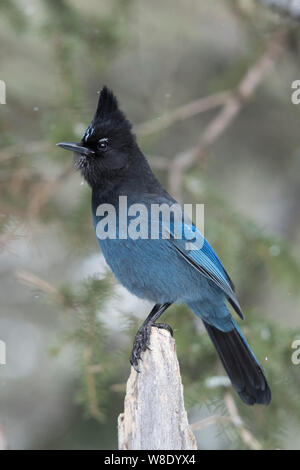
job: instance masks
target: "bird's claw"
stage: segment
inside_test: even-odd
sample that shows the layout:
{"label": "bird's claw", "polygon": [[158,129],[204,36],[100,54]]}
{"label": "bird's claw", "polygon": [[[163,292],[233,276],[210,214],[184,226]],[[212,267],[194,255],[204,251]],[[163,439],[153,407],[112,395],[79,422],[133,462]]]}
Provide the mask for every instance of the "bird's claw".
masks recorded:
{"label": "bird's claw", "polygon": [[173,329],[170,327],[171,326],[165,323],[154,323],[152,326],[156,327],[160,329],[164,329],[168,331],[173,338]]}
{"label": "bird's claw", "polygon": [[146,349],[149,349],[151,329],[151,324],[147,325],[142,325],[140,329],[138,331],[136,335],[134,340],[133,347],[131,355],[130,362],[133,367],[136,371],[137,372],[141,372],[139,371],[138,366],[139,360],[142,360],[142,353],[146,351]]}
{"label": "bird's claw", "polygon": [[131,355],[130,362],[136,372],[139,373],[140,371],[138,367],[139,360],[142,360],[142,353],[146,351],[147,349],[151,351],[150,344],[151,326],[156,327],[162,329],[167,329],[173,338],[173,331],[171,327],[167,324],[163,323],[150,323],[141,326],[136,335],[134,340],[133,347]]}

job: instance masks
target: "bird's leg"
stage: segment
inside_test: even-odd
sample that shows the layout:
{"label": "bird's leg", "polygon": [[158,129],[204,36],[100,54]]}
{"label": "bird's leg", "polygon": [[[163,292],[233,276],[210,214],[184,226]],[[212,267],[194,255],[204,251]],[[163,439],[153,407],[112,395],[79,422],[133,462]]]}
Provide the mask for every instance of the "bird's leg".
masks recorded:
{"label": "bird's leg", "polygon": [[172,303],[166,303],[164,304],[156,304],[153,308],[148,316],[142,325],[137,332],[134,341],[130,361],[131,364],[138,373],[138,363],[141,358],[141,354],[149,348],[151,331],[151,327],[154,326],[154,327],[167,329],[173,337],[173,330],[169,325],[162,323],[154,323],[171,304]]}

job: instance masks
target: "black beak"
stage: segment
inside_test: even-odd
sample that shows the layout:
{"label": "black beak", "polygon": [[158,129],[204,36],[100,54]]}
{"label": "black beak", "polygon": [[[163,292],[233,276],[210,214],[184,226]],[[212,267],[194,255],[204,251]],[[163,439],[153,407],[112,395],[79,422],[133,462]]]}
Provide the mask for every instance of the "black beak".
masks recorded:
{"label": "black beak", "polygon": [[56,144],[58,146],[59,146],[64,149],[71,151],[87,156],[91,156],[95,155],[95,152],[86,147],[84,147],[78,143],[70,142],[61,142]]}

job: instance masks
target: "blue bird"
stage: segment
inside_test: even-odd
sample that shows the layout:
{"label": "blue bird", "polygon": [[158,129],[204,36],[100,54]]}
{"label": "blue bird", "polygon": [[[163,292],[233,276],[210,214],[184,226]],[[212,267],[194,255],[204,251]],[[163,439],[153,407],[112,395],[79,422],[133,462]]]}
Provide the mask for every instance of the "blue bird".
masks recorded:
{"label": "blue bird", "polygon": [[[92,189],[92,210],[94,224],[99,244],[107,263],[118,280],[131,292],[142,299],[146,299],[154,303],[154,307],[136,335],[131,356],[131,364],[138,371],[138,363],[149,344],[151,326],[172,330],[168,325],[156,322],[164,311],[173,303],[184,303],[202,320],[234,388],[246,404],[269,404],[271,397],[270,389],[260,365],[228,308],[228,301],[238,315],[243,318],[241,308],[235,295],[233,283],[215,252],[185,215],[180,219],[173,214],[168,224],[160,213],[152,215],[152,207],[163,204],[169,208],[176,203],[155,177],[132,132],[130,123],[120,109],[116,98],[110,90],[104,87],[101,92],[96,112],[80,143],[64,142],[57,144],[62,148],[73,151],[75,156],[75,167],[79,170]],[[139,225],[140,236],[129,237],[129,219],[122,221],[124,217],[124,209],[121,203],[126,196],[128,207],[138,204],[148,210],[146,219]],[[158,227],[158,236],[154,239],[150,237],[149,228],[154,221]],[[101,223],[107,227],[107,235],[98,233]],[[108,210],[111,206],[116,211],[108,218]],[[188,239],[193,241],[193,250],[187,243]],[[142,231],[147,232],[147,236],[142,236]],[[178,231],[182,233],[182,237],[178,237]]]}

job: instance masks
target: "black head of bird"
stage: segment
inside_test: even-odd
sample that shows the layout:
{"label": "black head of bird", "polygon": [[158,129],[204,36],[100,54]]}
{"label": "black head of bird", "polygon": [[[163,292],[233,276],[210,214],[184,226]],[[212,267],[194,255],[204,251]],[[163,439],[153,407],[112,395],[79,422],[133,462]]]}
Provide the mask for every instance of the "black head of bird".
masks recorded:
{"label": "black head of bird", "polygon": [[130,165],[130,159],[136,152],[137,146],[135,137],[131,130],[131,125],[124,114],[119,108],[117,100],[113,94],[107,87],[103,87],[100,95],[96,112],[92,121],[84,134],[80,143],[68,142],[63,142],[56,144],[67,150],[75,152],[75,168],[81,171],[82,175],[91,186],[95,186],[100,181],[108,177],[112,178],[121,173]]}

